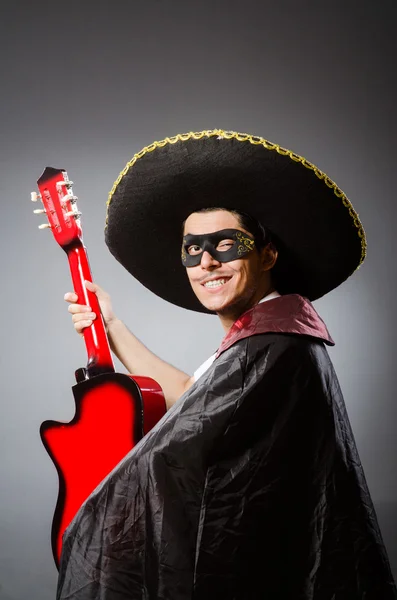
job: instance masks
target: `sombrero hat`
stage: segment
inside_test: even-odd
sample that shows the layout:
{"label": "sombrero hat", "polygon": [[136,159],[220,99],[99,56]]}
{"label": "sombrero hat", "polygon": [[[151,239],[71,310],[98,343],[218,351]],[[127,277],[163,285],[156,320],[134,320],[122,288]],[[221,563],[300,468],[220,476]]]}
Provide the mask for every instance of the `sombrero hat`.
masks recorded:
{"label": "sombrero hat", "polygon": [[196,311],[207,312],[194,295],[181,262],[182,222],[194,211],[210,206],[243,211],[256,218],[272,233],[280,253],[274,272],[279,293],[297,293],[313,301],[340,285],[360,266],[366,256],[366,238],[361,222],[350,201],[332,180],[304,158],[260,137],[216,129],[183,134],[150,144],[132,157],[118,177],[109,195],[105,232],[106,243],[117,260],[148,289],[173,304]]}

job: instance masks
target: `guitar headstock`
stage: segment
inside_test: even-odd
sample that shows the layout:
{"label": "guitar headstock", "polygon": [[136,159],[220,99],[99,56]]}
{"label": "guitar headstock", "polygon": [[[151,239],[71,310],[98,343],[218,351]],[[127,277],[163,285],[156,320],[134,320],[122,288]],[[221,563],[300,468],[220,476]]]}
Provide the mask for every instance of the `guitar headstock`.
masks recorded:
{"label": "guitar headstock", "polygon": [[32,192],[31,197],[32,201],[41,200],[45,208],[34,210],[34,214],[46,214],[48,219],[48,223],[39,225],[40,229],[50,228],[56,240],[60,246],[66,250],[72,244],[76,242],[82,242],[82,233],[80,221],[81,213],[78,211],[76,202],[77,197],[73,195],[72,186],[72,182],[68,178],[66,171],[50,167],[46,167],[43,173],[37,182],[40,193]]}

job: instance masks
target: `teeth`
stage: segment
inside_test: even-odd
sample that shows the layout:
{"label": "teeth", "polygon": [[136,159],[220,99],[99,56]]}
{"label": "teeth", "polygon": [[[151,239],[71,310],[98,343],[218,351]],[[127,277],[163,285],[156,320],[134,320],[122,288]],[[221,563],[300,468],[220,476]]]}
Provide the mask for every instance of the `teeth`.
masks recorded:
{"label": "teeth", "polygon": [[208,281],[203,285],[208,288],[213,288],[218,287],[224,284],[226,280],[224,279],[220,279],[216,280]]}

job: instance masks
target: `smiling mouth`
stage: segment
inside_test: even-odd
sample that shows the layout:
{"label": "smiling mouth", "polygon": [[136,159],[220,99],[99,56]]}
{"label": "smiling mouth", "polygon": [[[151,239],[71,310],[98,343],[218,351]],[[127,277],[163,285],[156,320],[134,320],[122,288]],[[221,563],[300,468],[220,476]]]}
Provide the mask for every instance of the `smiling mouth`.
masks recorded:
{"label": "smiling mouth", "polygon": [[230,278],[217,278],[219,279],[215,279],[207,281],[202,284],[206,289],[215,289],[220,287],[224,285]]}

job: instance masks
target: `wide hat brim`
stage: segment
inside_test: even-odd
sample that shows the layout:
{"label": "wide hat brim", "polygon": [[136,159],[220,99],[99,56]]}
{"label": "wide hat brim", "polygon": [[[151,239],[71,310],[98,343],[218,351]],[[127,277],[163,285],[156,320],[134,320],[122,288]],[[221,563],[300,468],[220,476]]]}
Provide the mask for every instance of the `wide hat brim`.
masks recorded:
{"label": "wide hat brim", "polygon": [[220,130],[211,130],[195,133],[181,134],[150,145],[135,155],[120,174],[109,195],[105,234],[106,243],[114,257],[144,286],[162,298],[178,306],[201,312],[208,312],[198,301],[191,288],[181,260],[182,224],[191,213],[203,208],[216,207],[241,210],[257,218],[275,237],[279,255],[274,273],[279,293],[297,293],[311,300],[318,299],[341,284],[361,265],[366,253],[365,234],[357,213],[343,192],[320,170],[301,156],[259,137]]}

